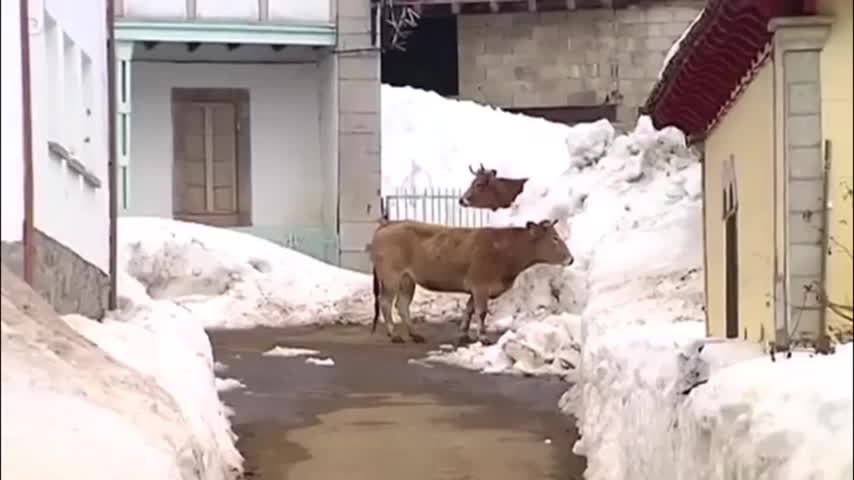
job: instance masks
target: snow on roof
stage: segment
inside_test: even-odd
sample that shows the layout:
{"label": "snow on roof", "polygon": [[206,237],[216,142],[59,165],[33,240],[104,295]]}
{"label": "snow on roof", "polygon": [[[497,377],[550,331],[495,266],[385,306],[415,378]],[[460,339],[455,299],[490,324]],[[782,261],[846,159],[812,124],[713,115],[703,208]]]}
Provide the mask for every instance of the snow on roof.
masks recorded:
{"label": "snow on roof", "polygon": [[661,79],[664,72],[671,61],[679,50],[682,44],[692,29],[705,12],[705,8],[698,13],[698,14],[686,28],[680,36],[671,47],[668,51],[656,78]]}

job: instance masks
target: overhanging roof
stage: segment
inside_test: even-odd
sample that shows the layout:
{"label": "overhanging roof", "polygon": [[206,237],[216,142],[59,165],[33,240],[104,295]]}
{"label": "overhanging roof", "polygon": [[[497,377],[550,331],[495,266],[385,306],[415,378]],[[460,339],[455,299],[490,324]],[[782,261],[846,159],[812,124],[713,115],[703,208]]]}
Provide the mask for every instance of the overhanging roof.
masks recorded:
{"label": "overhanging roof", "polygon": [[678,50],[664,70],[643,107],[644,112],[650,115],[656,127],[677,126],[691,138],[702,138],[726,111],[769,54],[772,35],[768,29],[769,20],[776,17],[800,15],[802,11],[803,0],[709,0],[704,12],[684,38]]}

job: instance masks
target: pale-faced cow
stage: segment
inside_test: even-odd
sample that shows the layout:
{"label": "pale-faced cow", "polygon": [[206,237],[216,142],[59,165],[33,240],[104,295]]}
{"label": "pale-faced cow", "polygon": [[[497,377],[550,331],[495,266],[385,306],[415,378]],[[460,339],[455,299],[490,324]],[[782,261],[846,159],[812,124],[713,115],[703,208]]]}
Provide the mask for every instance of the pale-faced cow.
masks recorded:
{"label": "pale-faced cow", "polygon": [[463,334],[460,341],[467,341],[472,315],[476,314],[480,321],[479,338],[485,342],[485,322],[488,300],[496,298],[512,287],[515,280],[521,272],[536,264],[571,265],[573,258],[567,246],[554,227],[556,221],[545,220],[538,223],[528,222],[526,227],[480,228],[458,228],[411,221],[388,222],[380,225],[375,232],[370,247],[370,254],[373,265],[374,315],[372,333],[376,330],[378,318],[382,312],[388,334],[394,343],[403,342],[403,338],[396,334],[392,316],[392,305],[396,302],[396,308],[410,338],[415,342],[422,342],[424,338],[412,331],[409,308],[417,285],[436,292],[470,293],[465,316],[460,325]]}
{"label": "pale-faced cow", "polygon": [[481,164],[478,170],[474,170],[470,165],[469,170],[475,176],[469,187],[459,199],[459,204],[464,207],[485,208],[495,211],[500,208],[508,208],[522,191],[528,179],[524,178],[517,179],[498,177],[495,169],[487,169]]}

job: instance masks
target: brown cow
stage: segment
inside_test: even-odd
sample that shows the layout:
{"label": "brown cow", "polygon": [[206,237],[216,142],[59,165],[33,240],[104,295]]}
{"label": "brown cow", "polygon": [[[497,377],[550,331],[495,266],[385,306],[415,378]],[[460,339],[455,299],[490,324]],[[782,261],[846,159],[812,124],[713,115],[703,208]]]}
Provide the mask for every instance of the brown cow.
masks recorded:
{"label": "brown cow", "polygon": [[524,178],[517,179],[497,177],[497,171],[493,169],[486,170],[482,164],[476,172],[470,165],[469,170],[475,177],[468,188],[458,201],[461,206],[479,208],[487,208],[494,211],[500,208],[508,208],[522,191],[528,179]]}
{"label": "brown cow", "polygon": [[436,292],[470,293],[465,317],[460,325],[462,333],[461,341],[467,341],[472,314],[477,314],[480,320],[479,338],[485,342],[485,322],[488,300],[496,298],[512,287],[515,280],[521,272],[536,264],[571,265],[573,258],[567,246],[554,227],[556,221],[545,220],[538,223],[528,222],[526,227],[482,228],[458,228],[411,221],[390,222],[380,225],[375,231],[369,251],[373,265],[374,315],[372,333],[376,330],[377,322],[381,311],[389,335],[394,343],[404,342],[396,333],[392,318],[392,304],[396,301],[396,308],[410,338],[417,343],[424,342],[423,338],[412,331],[409,308],[417,285]]}

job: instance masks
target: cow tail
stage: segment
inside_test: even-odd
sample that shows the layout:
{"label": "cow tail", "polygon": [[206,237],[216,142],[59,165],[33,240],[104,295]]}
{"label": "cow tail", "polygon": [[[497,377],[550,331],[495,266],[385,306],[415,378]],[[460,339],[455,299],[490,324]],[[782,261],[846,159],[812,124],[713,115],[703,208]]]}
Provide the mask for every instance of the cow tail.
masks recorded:
{"label": "cow tail", "polygon": [[374,310],[374,314],[371,331],[372,335],[375,332],[380,312],[379,296],[380,294],[380,283],[377,274],[375,266],[372,271],[373,279]]}

